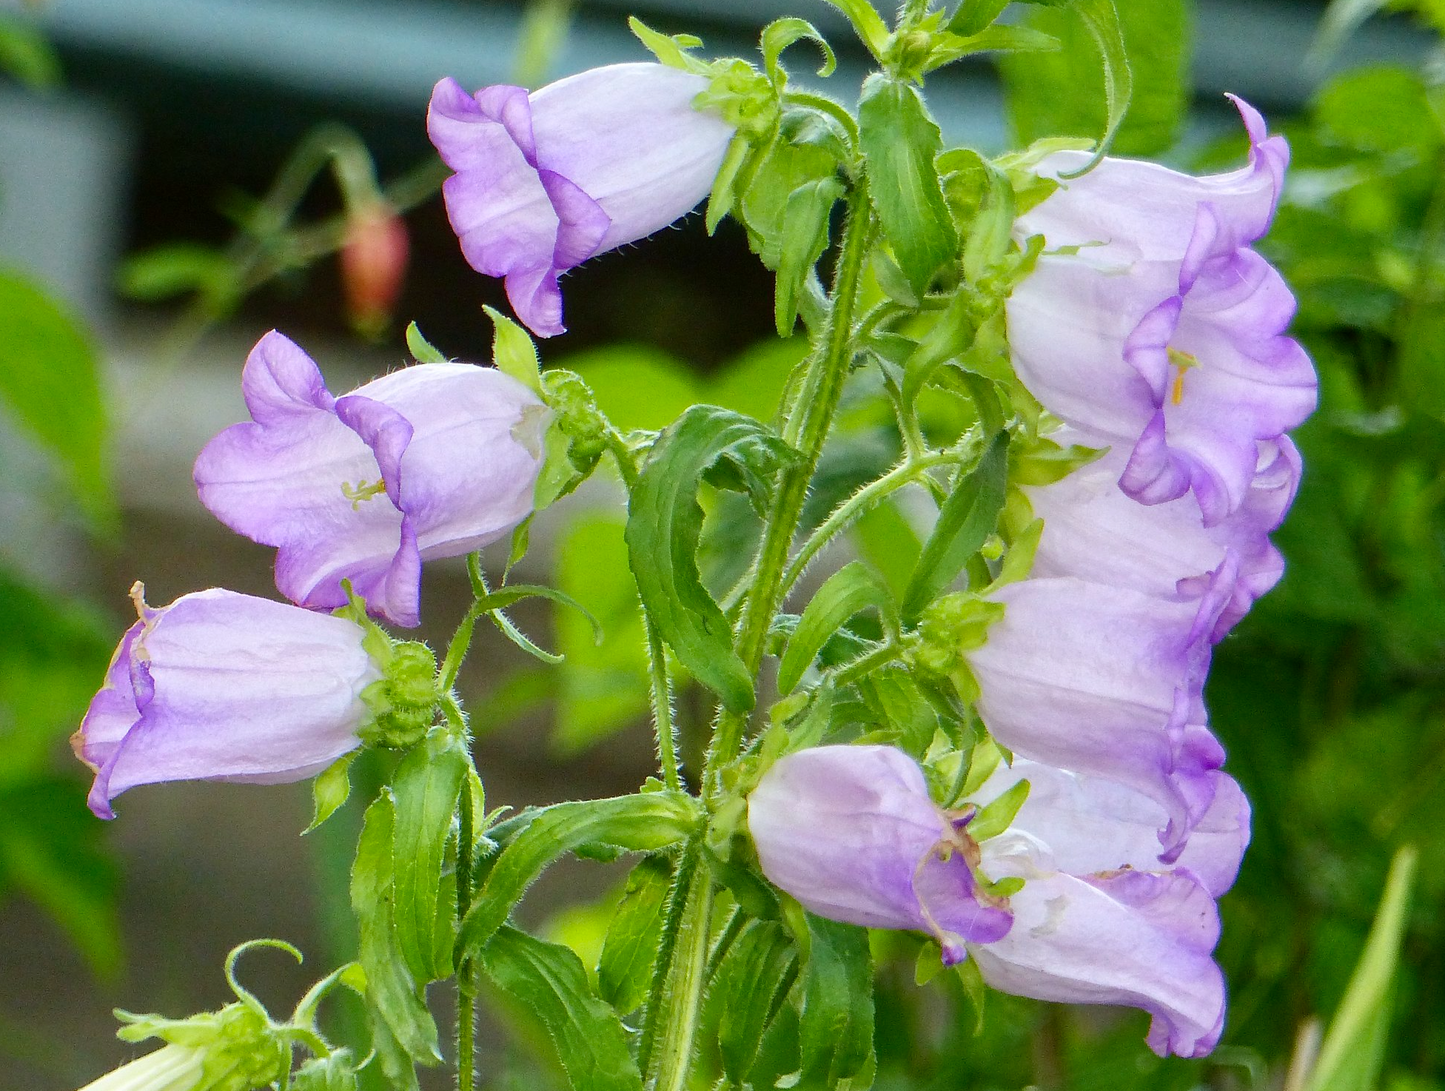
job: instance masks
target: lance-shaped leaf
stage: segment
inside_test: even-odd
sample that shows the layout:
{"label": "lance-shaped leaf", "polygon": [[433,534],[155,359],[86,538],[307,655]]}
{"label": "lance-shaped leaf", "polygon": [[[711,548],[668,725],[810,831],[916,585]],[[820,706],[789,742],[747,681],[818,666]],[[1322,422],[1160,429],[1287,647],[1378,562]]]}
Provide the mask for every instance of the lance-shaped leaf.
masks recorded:
{"label": "lance-shaped leaf", "polygon": [[516,834],[488,870],[487,878],[464,920],[458,940],[458,958],[477,951],[504,924],[513,907],[549,863],[568,852],[590,844],[601,844],[625,851],[654,852],[682,842],[694,832],[702,819],[697,800],[683,792],[663,791],[596,800],[570,802],[539,810],[521,831]]}
{"label": "lance-shaped leaf", "polygon": [[722,612],[700,580],[696,557],[703,516],[696,495],[705,471],[721,458],[729,458],[743,475],[750,492],[761,493],[786,456],[788,448],[758,421],[718,407],[699,404],[689,409],[659,438],[631,496],[626,536],[630,564],[643,602],[662,637],[688,671],[720,696],[727,709],[747,712],[754,703],[753,679],[732,647],[732,632]]}
{"label": "lance-shaped leaf", "polygon": [[962,36],[971,36],[979,33],[995,21],[1012,0],[962,0],[946,27],[949,32]]}
{"label": "lance-shaped leaf", "polygon": [[795,936],[805,948],[801,1008],[799,1018],[800,1071],[794,1087],[803,1091],[826,1091],[872,1068],[874,1027],[873,972],[866,928],[827,920],[805,912],[805,925],[791,914]]}
{"label": "lance-shaped leaf", "polygon": [[887,584],[873,569],[855,560],[836,572],[821,586],[809,603],[792,634],[779,666],[777,681],[779,692],[786,695],[796,687],[804,672],[823,647],[852,616],[865,609],[878,608],[886,627],[897,628],[898,607]]}
{"label": "lance-shaped leaf", "polygon": [[395,889],[394,852],[396,805],[391,789],[385,789],[367,810],[352,872],[351,901],[360,929],[359,961],[367,979],[366,1001],[381,1040],[399,1048],[378,1048],[388,1076],[395,1082],[416,1081],[408,1059],[431,1065],[441,1061],[436,1026],[409,971],[397,935],[393,909]]}
{"label": "lance-shaped leaf", "polygon": [[449,731],[437,728],[401,762],[391,785],[395,801],[395,824],[393,840],[394,906],[397,942],[413,979],[421,985],[451,975],[450,950],[453,944],[454,906],[440,905],[443,863],[468,762],[461,743]]}
{"label": "lance-shaped leaf", "polygon": [[660,936],[673,870],[668,860],[660,856],[645,858],[634,868],[607,931],[597,968],[598,994],[622,1014],[635,1010],[646,998],[660,944]]}
{"label": "lance-shaped leaf", "polygon": [[719,1053],[724,1074],[731,1086],[742,1087],[757,1060],[763,1038],[798,976],[798,956],[796,946],[780,924],[773,921],[752,921],[735,939],[718,969],[709,1000],[717,1014]]}
{"label": "lance-shaped leaf", "polygon": [[779,239],[775,291],[775,325],[779,337],[789,337],[796,322],[800,298],[809,276],[828,245],[830,215],[834,204],[845,192],[842,184],[835,176],[804,184],[789,195],[783,218],[783,228]]}
{"label": "lance-shaped leaf", "polygon": [[926,543],[904,596],[903,617],[912,620],[952,581],[995,529],[1006,494],[1008,433],[1000,432],[993,439],[975,468],[958,483],[941,508],[938,519]]}
{"label": "lance-shaped leaf", "polygon": [[629,1050],[627,1033],[614,1010],[592,992],[584,966],[574,952],[564,946],[548,943],[506,926],[493,936],[480,953],[480,964],[495,986],[515,1002],[517,1007],[543,1025],[556,1050],[557,1056],[575,1091],[642,1091],[642,1078]]}
{"label": "lance-shaped leaf", "polygon": [[827,0],[830,4],[842,11],[849,19],[860,39],[878,61],[882,61],[891,36],[886,25],[876,9],[868,0]]}
{"label": "lance-shaped leaf", "polygon": [[898,263],[916,293],[923,293],[936,270],[954,257],[959,242],[941,188],[934,160],[942,146],[940,131],[913,85],[877,72],[865,82],[859,104],[860,145],[864,156],[871,197],[884,233]]}
{"label": "lance-shaped leaf", "polygon": [[1391,864],[1380,905],[1363,952],[1325,1037],[1316,1065],[1307,1085],[1309,1091],[1369,1091],[1377,1085],[1389,1035],[1391,1010],[1390,996],[1407,920],[1418,852],[1410,845],[1398,850]]}

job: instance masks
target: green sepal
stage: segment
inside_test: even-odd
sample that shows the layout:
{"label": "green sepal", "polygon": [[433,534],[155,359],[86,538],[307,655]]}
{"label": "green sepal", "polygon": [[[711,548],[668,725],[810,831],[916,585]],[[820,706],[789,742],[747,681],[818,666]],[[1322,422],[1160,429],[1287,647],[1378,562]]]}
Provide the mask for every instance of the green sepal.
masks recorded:
{"label": "green sepal", "polygon": [[795,17],[785,17],[773,21],[766,26],[761,34],[760,47],[764,58],[765,72],[770,82],[780,94],[787,84],[787,74],[779,62],[780,54],[797,41],[805,39],[815,42],[822,52],[824,60],[817,73],[821,77],[829,77],[836,70],[836,58],[830,45],[813,25],[804,19]]}
{"label": "green sepal", "polygon": [[1030,787],[1029,780],[1020,780],[1005,792],[979,810],[967,827],[967,834],[977,843],[999,835],[1007,830],[1028,798]]}
{"label": "green sepal", "polygon": [[391,789],[395,804],[393,844],[394,891],[393,900],[396,941],[412,979],[420,985],[452,975],[451,953],[455,938],[455,887],[451,885],[452,904],[443,904],[443,868],[448,840],[453,837],[458,800],[470,762],[462,740],[445,728],[434,728],[423,743],[410,751],[393,776]]}
{"label": "green sepal", "polygon": [[448,362],[447,357],[427,340],[421,332],[416,322],[412,321],[408,325],[405,332],[405,339],[409,351],[418,364],[425,364],[444,363]]}
{"label": "green sepal", "polygon": [[783,216],[783,229],[778,240],[778,257],[775,284],[775,328],[780,337],[790,336],[796,322],[802,293],[815,265],[828,246],[830,214],[834,204],[845,194],[845,187],[836,177],[829,177],[802,185],[789,195]]}
{"label": "green sepal", "polygon": [[478,953],[479,962],[492,983],[515,1004],[518,1010],[543,1026],[574,1091],[642,1091],[643,1080],[629,1048],[629,1037],[615,1010],[593,993],[584,967],[574,952],[561,945],[544,942],[513,928],[502,926]]}
{"label": "green sepal", "polygon": [[753,680],[733,647],[731,626],[701,580],[696,557],[704,517],[696,496],[705,471],[721,458],[729,458],[759,491],[789,456],[789,449],[760,422],[716,406],[696,405],[687,410],[656,442],[631,494],[629,517],[625,533],[629,559],[641,599],[659,633],[688,672],[719,695],[728,709],[740,712],[750,709],[754,703]]}
{"label": "green sepal", "polygon": [[1030,574],[1045,525],[1043,519],[1033,519],[1013,536],[996,577],[989,585],[988,590],[993,591],[1005,585],[1026,579]]}
{"label": "green sepal", "polygon": [[957,964],[955,970],[963,991],[975,1013],[973,1031],[974,1036],[982,1034],[984,1027],[985,1006],[988,990],[975,959],[969,958]]}
{"label": "green sepal", "polygon": [[567,853],[597,842],[623,851],[656,852],[682,843],[700,827],[702,816],[697,799],[680,792],[666,790],[606,799],[563,803],[534,812],[488,868],[485,881],[463,921],[457,943],[457,960],[477,952],[494,935],[531,884],[552,861]]}
{"label": "green sepal", "polygon": [[934,939],[928,938],[920,947],[915,960],[914,975],[915,984],[921,988],[939,976],[945,968],[942,962],[942,952],[940,944]]}
{"label": "green sepal", "polygon": [[724,217],[732,211],[737,201],[738,187],[744,173],[743,169],[753,154],[755,146],[749,134],[738,132],[733,137],[729,144],[711,189],[705,215],[705,224],[709,236],[713,235]]}
{"label": "green sepal", "polygon": [[844,13],[848,18],[860,40],[880,64],[887,53],[891,37],[887,26],[878,12],[868,0],[827,0],[831,4]]}
{"label": "green sepal", "polygon": [[902,610],[905,619],[915,619],[957,575],[995,529],[1006,493],[1008,432],[1001,432],[994,436],[976,467],[958,483],[945,501],[904,594]]}
{"label": "green sepal", "polygon": [[338,1049],[325,1058],[311,1058],[301,1065],[292,1076],[290,1082],[290,1091],[355,1091],[358,1085],[355,1064],[348,1050]]}
{"label": "green sepal", "polygon": [[354,751],[343,756],[317,776],[313,782],[314,814],[311,822],[302,835],[311,833],[321,825],[345,803],[350,793],[349,769],[358,752]]}
{"label": "green sepal", "polygon": [[1057,51],[1062,45],[1057,37],[1029,27],[1012,25],[998,25],[988,27],[973,35],[968,36],[946,33],[932,35],[928,53],[921,66],[922,74],[967,57],[989,52],[1032,53]]}
{"label": "green sepal", "polygon": [[988,626],[1001,619],[1005,611],[1005,604],[985,599],[970,593],[944,595],[931,603],[922,613],[918,622],[915,641],[908,654],[909,660],[922,671],[936,677],[951,677],[960,666],[962,652],[982,646]]}
{"label": "green sepal", "polygon": [[713,67],[690,54],[690,50],[702,47],[702,40],[694,35],[686,34],[670,36],[652,29],[634,16],[628,18],[629,29],[650,52],[664,65],[699,75],[710,75]]}
{"label": "green sepal", "polygon": [[958,238],[942,192],[935,159],[942,147],[941,134],[915,86],[877,72],[864,82],[858,110],[860,148],[863,154],[871,199],[884,235],[899,266],[918,295],[924,293],[935,273],[958,254]]}
{"label": "green sepal", "polygon": [[523,384],[540,396],[543,392],[539,358],[535,344],[529,334],[519,325],[489,305],[484,305],[483,309],[494,325],[493,350],[493,364],[503,373]]}
{"label": "green sepal", "polygon": [[422,740],[435,720],[442,696],[438,685],[436,656],[426,644],[413,641],[390,641],[383,658],[378,661],[384,675],[364,688],[360,696],[371,714],[370,720],[357,730],[364,745],[403,749],[414,746]]}

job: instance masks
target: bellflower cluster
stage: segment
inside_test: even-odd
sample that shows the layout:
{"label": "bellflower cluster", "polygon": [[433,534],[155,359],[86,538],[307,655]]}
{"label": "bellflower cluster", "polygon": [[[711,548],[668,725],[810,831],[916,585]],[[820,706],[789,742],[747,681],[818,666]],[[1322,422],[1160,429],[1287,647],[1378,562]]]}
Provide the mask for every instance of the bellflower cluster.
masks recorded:
{"label": "bellflower cluster", "polygon": [[468,553],[508,532],[530,513],[549,412],[530,388],[494,369],[459,363],[420,364],[391,373],[339,398],[330,395],[314,362],[290,340],[273,331],[260,340],[247,360],[241,383],[253,421],[226,429],[203,449],[194,469],[200,499],[229,527],[277,548],[276,585],[294,606],[212,588],[153,610],[134,592],[140,618],[121,639],[101,688],[72,741],[76,754],[96,772],[89,802],[97,816],[111,818],[113,797],[136,785],[186,779],[278,783],[311,778],[364,741],[403,746],[430,711],[393,707],[396,694],[431,694],[432,656],[407,654],[354,619],[314,612],[348,604],[348,585],[376,613],[402,625],[417,625],[422,560]]}

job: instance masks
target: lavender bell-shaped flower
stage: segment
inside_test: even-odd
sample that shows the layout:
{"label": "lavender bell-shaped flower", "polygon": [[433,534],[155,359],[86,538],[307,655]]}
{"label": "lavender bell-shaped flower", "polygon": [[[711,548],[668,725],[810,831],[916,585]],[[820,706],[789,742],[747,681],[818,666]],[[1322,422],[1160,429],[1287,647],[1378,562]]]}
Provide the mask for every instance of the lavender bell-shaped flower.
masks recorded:
{"label": "lavender bell-shaped flower", "polygon": [[[1231,596],[1211,634],[1216,643],[1243,617],[1256,599],[1276,585],[1283,572],[1283,558],[1268,537],[1278,527],[1294,498],[1302,466],[1293,442],[1285,437],[1259,444],[1258,468],[1240,507],[1214,526],[1205,526],[1198,505],[1190,495],[1148,506],[1131,499],[1117,484],[1128,455],[1116,449],[1053,484],[1022,487],[1035,515],[1045,520],[1031,575],[1040,578],[1067,576],[1166,597],[1202,595],[1230,551],[1238,558],[1239,570]],[[1062,444],[1090,444],[1089,437],[1065,428],[1049,437]]]}
{"label": "lavender bell-shaped flower", "polygon": [[468,553],[507,534],[531,512],[549,412],[528,387],[495,369],[460,363],[421,364],[395,371],[337,399],[329,393],[314,362],[291,340],[274,331],[262,337],[249,356],[241,380],[252,422],[226,428],[202,450],[193,472],[201,500],[227,527],[278,550],[275,579],[281,592],[300,605],[332,609],[347,603],[342,581],[348,579],[373,611],[404,627],[418,624],[421,561]]}
{"label": "lavender bell-shaped flower", "polygon": [[485,275],[505,278],[507,295],[519,319],[540,337],[564,333],[558,275],[598,254],[652,234],[687,213],[709,194],[734,130],[717,116],[693,109],[693,100],[709,86],[706,78],[653,63],[630,63],[589,70],[548,85],[531,94],[519,87],[496,84],[469,95],[453,78],[442,79],[433,90],[427,121],[429,137],[454,175],[443,184],[447,211],[468,263]]}
{"label": "lavender bell-shaped flower", "polygon": [[1219,1039],[1225,1014],[1225,984],[1212,953],[1220,932],[1215,899],[1231,886],[1249,838],[1249,806],[1233,780],[1217,772],[1213,801],[1199,821],[1188,846],[1171,867],[1159,864],[1153,830],[1164,816],[1157,803],[1120,784],[1016,758],[1011,768],[1002,766],[970,801],[983,805],[1024,779],[1031,783],[1028,797],[1006,833],[983,843],[981,868],[993,881],[1021,877],[1025,884],[1008,899],[1015,927],[993,943],[968,945],[985,981],[999,990],[1048,1001],[1136,1006],[1153,1015],[1147,1041],[1155,1053],[1197,1057],[1210,1053]]}
{"label": "lavender bell-shaped flower", "polygon": [[[1018,376],[1045,407],[1070,424],[1129,452],[1119,483],[1131,497],[1152,505],[1194,491],[1206,525],[1214,526],[1243,505],[1258,470],[1260,441],[1272,442],[1305,419],[1316,405],[1317,383],[1312,365],[1300,345],[1284,334],[1296,307],[1285,281],[1249,245],[1266,233],[1279,197],[1289,153],[1283,138],[1267,136],[1262,117],[1236,98],[1251,142],[1249,166],[1232,173],[1196,178],[1148,162],[1106,158],[1082,177],[1062,181],[1059,190],[1017,220],[1020,237],[1043,235],[1047,247],[1035,270],[1015,288],[1007,305],[1010,346]],[[1086,153],[1059,152],[1041,161],[1039,174],[1057,178],[1085,164]]]}
{"label": "lavender bell-shaped flower", "polygon": [[1158,836],[1166,854],[1177,854],[1213,799],[1215,771],[1225,759],[1223,750],[1208,728],[1202,693],[1211,654],[1211,637],[1233,597],[1238,559],[1229,552],[1200,588],[1186,595],[1160,596],[1068,577],[1030,579],[1004,586],[989,596],[1005,605],[1004,617],[989,627],[985,644],[964,654],[979,687],[978,714],[998,742],[1023,757],[1122,782],[1160,803],[1168,817]]}
{"label": "lavender bell-shaped flower", "polygon": [[770,767],[748,799],[748,824],[765,875],[814,914],[863,926],[926,931],[939,940],[946,963],[964,958],[964,942],[989,942],[1008,932],[1011,917],[996,899],[980,891],[975,875],[978,849],[965,830],[930,800],[920,767],[901,751],[884,746],[824,746],[786,755]]}
{"label": "lavender bell-shaped flower", "polygon": [[160,609],[146,607],[138,584],[133,592],[141,617],[121,639],[104,681],[71,742],[77,756],[96,772],[88,804],[100,818],[114,818],[110,800],[133,786],[167,781],[199,779],[269,784],[297,781],[314,775],[360,744],[357,732],[371,717],[361,693],[383,673],[363,648],[364,629],[353,621],[217,588],[187,595]]}

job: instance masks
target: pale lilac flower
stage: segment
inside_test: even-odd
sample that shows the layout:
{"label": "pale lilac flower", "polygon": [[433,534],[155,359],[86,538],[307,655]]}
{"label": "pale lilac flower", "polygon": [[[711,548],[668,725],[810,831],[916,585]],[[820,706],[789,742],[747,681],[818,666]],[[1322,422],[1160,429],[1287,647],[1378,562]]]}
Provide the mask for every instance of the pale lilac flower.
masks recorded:
{"label": "pale lilac flower", "polygon": [[954,963],[964,957],[964,941],[989,942],[1009,929],[1010,915],[977,887],[974,870],[978,850],[964,826],[931,802],[919,765],[898,749],[881,746],[823,746],[784,756],[769,769],[749,797],[748,823],[765,876],[819,916],[864,926],[925,931],[939,939],[945,962]]}
{"label": "pale lilac flower", "polygon": [[87,1084],[79,1091],[193,1091],[203,1084],[206,1053],[203,1049],[173,1044],[169,1044],[127,1063]]}
{"label": "pale lilac flower", "polygon": [[494,369],[459,363],[424,364],[400,369],[339,398],[330,395],[314,362],[290,340],[273,330],[258,342],[247,361],[241,382],[253,422],[234,425],[213,438],[196,461],[194,475],[201,500],[224,524],[258,542],[277,547],[276,586],[292,601],[309,607],[336,608],[347,602],[341,581],[349,580],[371,610],[404,627],[417,625],[421,561],[468,553],[507,534],[531,512],[548,412],[530,388]]}
{"label": "pale lilac flower", "polygon": [[126,632],[108,668],[106,679],[71,741],[77,756],[96,772],[88,804],[100,818],[114,818],[110,800],[133,786],[176,780],[222,780],[264,784],[290,782],[311,777],[360,744],[357,731],[370,716],[360,694],[382,674],[363,648],[364,629],[351,620],[220,589],[189,594],[158,610],[143,605],[138,584],[133,594],[142,617]]}
{"label": "pale lilac flower", "polygon": [[1007,606],[1003,617],[988,628],[986,644],[964,654],[981,691],[976,706],[982,721],[1001,745],[1026,758],[1121,782],[1160,803],[1168,819],[1158,836],[1167,857],[1176,856],[1210,805],[1224,752],[1208,728],[1202,693],[1218,620],[1233,598],[1238,560],[1230,553],[1201,589],[1188,595],[1163,596],[1066,577],[1030,579],[1004,586],[990,596]]}
{"label": "pale lilac flower", "polygon": [[[1260,441],[1257,469],[1239,508],[1213,526],[1206,526],[1198,505],[1190,495],[1145,506],[1130,498],[1117,484],[1128,455],[1116,449],[1057,482],[1044,486],[1022,486],[1035,514],[1045,521],[1032,572],[1033,577],[1068,576],[1166,597],[1201,595],[1210,583],[1209,574],[1222,565],[1229,550],[1239,559],[1239,571],[1232,595],[1215,626],[1211,639],[1217,642],[1241,619],[1256,599],[1276,585],[1283,572],[1283,557],[1269,540],[1269,533],[1278,527],[1293,499],[1300,479],[1301,461],[1292,441],[1283,436],[1274,441]],[[1062,444],[1090,445],[1090,437],[1065,428],[1049,437]]]}
{"label": "pale lilac flower", "polygon": [[[1147,162],[1108,158],[1082,177],[1063,181],[1056,192],[1016,221],[1020,237],[1043,235],[1047,248],[1034,271],[1015,288],[1007,306],[1010,344],[1018,376],[1045,407],[1067,422],[1129,452],[1119,483],[1131,497],[1152,505],[1194,491],[1206,525],[1214,526],[1243,505],[1257,471],[1259,442],[1273,442],[1313,411],[1318,389],[1313,367],[1299,344],[1284,334],[1296,307],[1286,283],[1249,245],[1267,231],[1277,203],[1289,153],[1283,138],[1267,136],[1263,120],[1249,105],[1235,98],[1251,140],[1250,165],[1232,173],[1196,178]],[[1086,153],[1059,152],[1041,161],[1040,174],[1057,177],[1083,165]]]}
{"label": "pale lilac flower", "polygon": [[601,253],[651,234],[686,214],[708,195],[734,130],[717,116],[693,109],[693,100],[708,87],[707,78],[653,63],[631,63],[592,69],[548,85],[530,95],[520,86],[494,85],[469,95],[453,78],[442,79],[434,89],[428,113],[428,135],[454,174],[443,186],[447,211],[469,264],[484,275],[505,278],[508,297],[519,319],[541,337],[564,332],[558,275]]}

